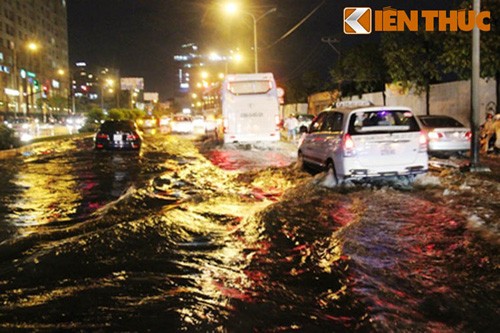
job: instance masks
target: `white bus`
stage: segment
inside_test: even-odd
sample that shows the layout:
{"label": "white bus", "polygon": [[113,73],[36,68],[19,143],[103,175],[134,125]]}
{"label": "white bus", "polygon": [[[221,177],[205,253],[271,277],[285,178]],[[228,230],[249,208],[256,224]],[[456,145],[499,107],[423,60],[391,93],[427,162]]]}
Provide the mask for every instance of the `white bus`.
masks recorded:
{"label": "white bus", "polygon": [[267,141],[276,141],[280,140],[279,121],[279,104],[276,84],[272,73],[257,73],[253,74],[231,74],[227,75],[221,87],[205,96],[205,100],[210,102],[205,104],[207,110],[214,107],[219,110],[222,117],[224,143]]}

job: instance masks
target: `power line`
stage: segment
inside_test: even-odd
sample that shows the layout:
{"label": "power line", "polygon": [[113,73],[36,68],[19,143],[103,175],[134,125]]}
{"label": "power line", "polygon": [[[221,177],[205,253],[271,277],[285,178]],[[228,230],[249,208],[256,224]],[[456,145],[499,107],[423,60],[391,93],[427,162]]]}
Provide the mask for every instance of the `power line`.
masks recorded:
{"label": "power line", "polygon": [[306,69],[311,66],[316,62],[320,62],[320,55],[326,51],[326,47],[322,47],[325,45],[318,42],[308,55],[304,57],[300,64],[297,65],[296,68],[291,71],[282,81],[288,81],[292,79],[296,78]]}
{"label": "power line", "polygon": [[267,46],[260,49],[268,49],[272,47],[289,36],[290,35],[296,30],[306,21],[322,6],[323,6],[326,1],[324,0],[318,5],[312,11],[301,20],[293,27],[287,32],[279,38],[279,39]]}

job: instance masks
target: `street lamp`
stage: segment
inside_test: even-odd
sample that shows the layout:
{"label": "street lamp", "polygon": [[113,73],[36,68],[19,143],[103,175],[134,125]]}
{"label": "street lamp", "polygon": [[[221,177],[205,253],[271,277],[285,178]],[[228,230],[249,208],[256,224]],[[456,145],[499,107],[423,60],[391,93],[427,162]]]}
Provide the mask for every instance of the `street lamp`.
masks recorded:
{"label": "street lamp", "polygon": [[[101,82],[101,109],[104,110],[104,98],[105,88],[110,88],[111,90],[114,85],[114,80],[109,78],[105,79],[104,82]],[[112,93],[112,90],[109,92]]]}
{"label": "street lamp", "polygon": [[258,51],[257,30],[257,23],[263,18],[277,9],[274,7],[270,9],[261,15],[257,17],[251,12],[244,11],[239,9],[237,4],[233,3],[226,3],[225,8],[226,12],[232,15],[237,14],[235,13],[240,12],[251,17],[253,22],[254,56],[254,69],[255,73],[258,73]]}
{"label": "street lamp", "polygon": [[38,50],[38,46],[39,47],[37,43],[33,42],[29,42],[27,45],[27,47],[29,50],[34,52]]}
{"label": "street lamp", "polygon": [[[36,67],[33,61],[33,54],[37,52],[38,51],[40,47],[38,43],[31,41],[33,42],[28,42],[25,47],[28,51],[28,55],[29,61],[28,60],[29,70],[33,71],[33,73],[36,73],[35,67]],[[25,92],[26,100],[26,115],[30,115],[30,98],[33,105],[35,101],[33,88],[32,88],[31,84],[28,84],[28,79],[25,78],[25,82],[26,84],[24,94]]]}

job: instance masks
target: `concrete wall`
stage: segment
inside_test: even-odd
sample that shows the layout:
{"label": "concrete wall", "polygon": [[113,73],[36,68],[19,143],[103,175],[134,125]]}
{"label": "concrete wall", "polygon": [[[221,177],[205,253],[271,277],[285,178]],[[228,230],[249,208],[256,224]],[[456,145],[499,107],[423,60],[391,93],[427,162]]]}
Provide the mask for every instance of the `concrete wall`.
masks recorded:
{"label": "concrete wall", "polygon": [[[470,126],[471,105],[471,85],[470,81],[460,81],[458,82],[453,82],[440,84],[431,86],[430,98],[430,114],[446,114],[454,117],[466,125]],[[480,123],[484,121],[487,109],[485,108],[489,102],[496,102],[495,85],[496,83],[494,79],[488,80],[480,80],[479,90],[480,94],[479,98],[480,102]],[[425,108],[423,112],[425,113]]]}
{"label": "concrete wall", "polygon": [[308,113],[311,114],[316,115],[321,111],[329,106],[333,103],[337,101],[339,95],[337,90],[333,90],[331,91],[325,91],[316,93],[308,96]]}
{"label": "concrete wall", "polygon": [[292,114],[298,115],[299,114],[307,114],[308,112],[308,104],[306,103],[296,103],[292,104],[288,104],[282,105],[280,106],[281,110],[281,116],[283,120],[285,118]]}
{"label": "concrete wall", "polygon": [[[430,94],[430,114],[444,114],[449,115],[462,122],[465,126],[470,126],[470,113],[471,115],[470,101],[471,97],[470,92],[470,81],[456,81],[446,83],[431,85]],[[425,92],[419,96],[412,91],[408,92],[387,87],[385,91],[386,97],[386,106],[400,105],[410,107],[417,114],[425,114]],[[494,79],[484,80],[483,78],[480,82],[480,117],[481,123],[484,121],[488,103],[492,102],[496,103],[495,85],[496,83]],[[383,96],[382,92],[364,94],[361,98],[355,97],[343,99],[344,100],[356,100],[361,99],[370,101],[376,105],[383,105]]]}

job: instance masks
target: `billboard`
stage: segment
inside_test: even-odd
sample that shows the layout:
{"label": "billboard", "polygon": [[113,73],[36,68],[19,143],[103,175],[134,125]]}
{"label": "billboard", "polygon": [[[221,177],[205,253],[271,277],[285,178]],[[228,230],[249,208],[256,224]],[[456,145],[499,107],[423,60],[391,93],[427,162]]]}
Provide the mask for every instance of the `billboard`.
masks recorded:
{"label": "billboard", "polygon": [[143,90],[144,88],[144,80],[143,78],[135,77],[129,77],[127,78],[121,78],[120,82],[121,90]]}
{"label": "billboard", "polygon": [[159,94],[156,92],[144,92],[143,96],[143,100],[145,101],[149,101],[156,102],[159,100]]}

